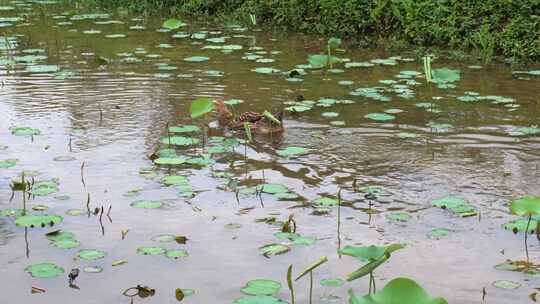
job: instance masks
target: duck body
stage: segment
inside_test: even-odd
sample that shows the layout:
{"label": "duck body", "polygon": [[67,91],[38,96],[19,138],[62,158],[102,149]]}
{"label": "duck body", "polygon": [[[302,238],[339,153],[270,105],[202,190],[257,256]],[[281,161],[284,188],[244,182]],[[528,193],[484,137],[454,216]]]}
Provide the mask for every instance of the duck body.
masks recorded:
{"label": "duck body", "polygon": [[245,127],[245,123],[249,123],[251,127],[251,132],[261,134],[265,134],[278,133],[283,131],[283,121],[282,123],[283,112],[272,114],[280,123],[273,121],[261,113],[249,111],[235,117],[228,108],[226,104],[221,100],[216,101],[216,106],[218,113],[220,126],[221,125],[233,130],[244,130]]}

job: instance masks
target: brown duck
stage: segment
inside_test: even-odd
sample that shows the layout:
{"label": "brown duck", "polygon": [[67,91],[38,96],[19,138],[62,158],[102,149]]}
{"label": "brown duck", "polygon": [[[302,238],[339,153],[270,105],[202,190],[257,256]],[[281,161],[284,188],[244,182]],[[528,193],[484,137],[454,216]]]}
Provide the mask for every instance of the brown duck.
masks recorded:
{"label": "brown duck", "polygon": [[272,114],[279,122],[274,121],[266,116],[262,113],[253,112],[251,111],[245,112],[240,115],[236,116],[231,112],[223,100],[216,100],[216,108],[218,113],[220,125],[227,127],[234,130],[243,130],[245,123],[251,123],[251,132],[259,134],[268,134],[281,132],[284,130],[282,118],[284,112],[280,112]]}

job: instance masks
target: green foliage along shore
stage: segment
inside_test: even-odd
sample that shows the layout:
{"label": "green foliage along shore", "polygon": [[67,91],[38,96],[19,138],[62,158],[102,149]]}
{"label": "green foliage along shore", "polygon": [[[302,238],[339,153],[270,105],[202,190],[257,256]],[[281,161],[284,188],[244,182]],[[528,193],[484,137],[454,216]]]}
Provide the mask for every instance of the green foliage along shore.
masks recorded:
{"label": "green foliage along shore", "polygon": [[83,0],[89,3],[109,7],[114,6],[139,11],[152,12],[158,10],[166,10],[175,13],[233,18],[250,23],[252,14],[259,25],[267,24],[291,30],[327,35],[339,35],[343,37],[374,41],[391,41],[426,47],[438,47],[477,51],[483,56],[500,55],[517,59],[540,60],[540,0],[352,0],[114,0]]}

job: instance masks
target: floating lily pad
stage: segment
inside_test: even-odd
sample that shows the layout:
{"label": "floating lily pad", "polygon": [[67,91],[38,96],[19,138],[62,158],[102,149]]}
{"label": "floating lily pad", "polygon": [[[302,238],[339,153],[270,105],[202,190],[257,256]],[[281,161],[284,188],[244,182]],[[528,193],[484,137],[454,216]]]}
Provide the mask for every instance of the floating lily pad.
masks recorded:
{"label": "floating lily pad", "polygon": [[72,249],[80,246],[80,242],[74,239],[60,239],[62,240],[54,241],[53,244],[54,246],[61,249]]}
{"label": "floating lily pad", "polygon": [[200,140],[196,138],[185,137],[181,136],[172,136],[170,137],[165,137],[161,139],[161,143],[179,146],[186,146],[199,144]]}
{"label": "floating lily pad", "polygon": [[433,69],[432,72],[432,76],[433,82],[438,83],[451,83],[460,80],[460,70],[454,70],[446,68],[441,68],[439,69]]}
{"label": "floating lily pad", "polygon": [[103,271],[103,268],[99,266],[88,266],[83,268],[83,271],[87,273],[99,273]]}
{"label": "floating lily pad", "polygon": [[290,251],[290,247],[282,244],[272,243],[273,244],[268,244],[260,247],[259,250],[265,257],[269,257],[270,256],[283,254],[289,251]]}
{"label": "floating lily pad", "polygon": [[26,267],[25,270],[26,272],[30,273],[32,277],[39,278],[49,278],[56,277],[64,273],[64,269],[52,263],[40,263],[38,264],[34,264]]}
{"label": "floating lily pad", "polygon": [[75,216],[79,216],[87,214],[87,210],[79,209],[70,209],[66,211],[67,216],[68,215]]}
{"label": "floating lily pad", "polygon": [[176,133],[185,133],[200,132],[201,130],[198,126],[192,125],[185,125],[181,126],[174,126],[169,128],[169,132]]}
{"label": "floating lily pad", "polygon": [[31,136],[40,135],[40,130],[35,128],[27,127],[15,127],[10,129],[13,135],[20,136]]}
{"label": "floating lily pad", "polygon": [[5,160],[1,160],[0,163],[0,168],[10,168],[16,166],[17,162],[17,160],[15,159],[7,159]]}
{"label": "floating lily pad", "polygon": [[396,117],[392,115],[384,113],[370,113],[364,116],[364,117],[372,120],[384,122],[385,121],[390,121],[395,119]]}
{"label": "floating lily pad", "polygon": [[313,204],[316,206],[337,206],[338,204],[338,200],[336,199],[324,197],[323,197],[315,200],[314,200]]}
{"label": "floating lily pad", "polygon": [[189,62],[204,62],[209,60],[210,59],[209,57],[201,56],[194,56],[185,58],[184,57],[184,61]]}
{"label": "floating lily pad", "polygon": [[182,157],[161,157],[154,160],[154,163],[158,165],[180,165],[186,162],[186,158]]}
{"label": "floating lily pad", "polygon": [[32,73],[52,73],[57,72],[61,69],[57,66],[55,65],[30,65],[26,67],[26,71]]}
{"label": "floating lily pad", "polygon": [[145,255],[161,255],[165,254],[166,251],[167,250],[161,247],[140,247],[138,248],[137,249],[137,253]]}
{"label": "floating lily pad", "polygon": [[15,220],[15,224],[18,226],[33,228],[43,227],[51,226],[51,227],[63,221],[63,217],[56,215],[26,215],[19,217]]}
{"label": "floating lily pad", "polygon": [[[518,220],[513,220],[503,225],[503,228],[507,230],[513,231],[514,233],[521,232],[525,232],[527,228],[527,224],[528,220],[524,219],[516,219]],[[532,219],[529,225],[529,229],[528,233],[533,233],[535,232],[537,227],[538,221]]]}
{"label": "floating lily pad", "polygon": [[507,280],[497,280],[492,283],[492,285],[498,288],[503,289],[516,289],[522,286],[521,285],[520,283],[519,283]]}
{"label": "floating lily pad", "polygon": [[139,200],[132,203],[131,204],[132,207],[143,209],[155,209],[163,207],[164,203],[161,201],[143,200]]}
{"label": "floating lily pad", "polygon": [[255,72],[261,74],[266,74],[279,73],[280,71],[280,70],[270,67],[259,67],[252,70]]}
{"label": "floating lily pad", "polygon": [[309,150],[305,148],[301,147],[296,147],[290,146],[292,147],[287,147],[286,149],[278,150],[275,152],[279,155],[285,157],[303,155],[309,153]]}
{"label": "floating lily pad", "polygon": [[187,24],[177,19],[167,19],[162,25],[163,28],[171,30],[177,29],[181,27],[186,26]]}
{"label": "floating lily pad", "polygon": [[465,199],[458,197],[449,196],[444,198],[438,199],[432,201],[432,205],[443,209],[447,209],[462,217],[472,216],[477,214],[475,208],[468,202]]}
{"label": "floating lily pad", "polygon": [[34,184],[29,192],[33,195],[40,196],[44,196],[49,195],[55,193],[59,191],[57,183],[53,181],[39,181],[41,182],[37,182]]}
{"label": "floating lily pad", "polygon": [[105,257],[107,255],[106,252],[99,250],[93,250],[85,249],[87,250],[82,250],[77,253],[76,256],[81,259],[83,260],[87,260],[88,261],[101,259]]}
{"label": "floating lily pad", "polygon": [[276,194],[289,192],[289,189],[286,187],[280,184],[264,184],[257,186],[257,188],[260,191],[264,193],[272,194]]}
{"label": "floating lily pad", "polygon": [[23,215],[25,210],[21,209],[12,208],[8,208],[0,211],[0,216],[13,217],[19,217]]}
{"label": "floating lily pad", "polygon": [[338,278],[339,279],[322,279],[320,282],[320,283],[322,286],[339,287],[343,285],[344,283],[344,281],[343,280]]}
{"label": "floating lily pad", "polygon": [[233,304],[286,304],[288,303],[277,298],[270,296],[246,296],[241,298],[234,300]]}
{"label": "floating lily pad", "polygon": [[188,178],[184,176],[173,175],[171,176],[166,176],[160,181],[164,184],[169,186],[174,185],[184,185],[189,184],[189,182]]}
{"label": "floating lily pad", "polygon": [[388,214],[385,216],[388,220],[392,221],[401,222],[405,222],[409,221],[411,217],[410,214],[409,214],[405,212],[396,212]]}
{"label": "floating lily pad", "polygon": [[244,288],[242,288],[241,292],[248,295],[256,296],[260,296],[262,295],[267,296],[271,296],[275,295],[279,292],[282,287],[280,283],[272,280],[260,279],[255,279],[257,280],[252,280],[248,282]]}
{"label": "floating lily pad", "polygon": [[165,254],[165,256],[172,259],[176,259],[186,257],[188,256],[188,252],[186,250],[180,249],[178,250],[167,250]]}
{"label": "floating lily pad", "polygon": [[427,234],[428,238],[433,239],[437,239],[448,236],[450,234],[450,230],[449,230],[445,228],[436,228],[432,230]]}

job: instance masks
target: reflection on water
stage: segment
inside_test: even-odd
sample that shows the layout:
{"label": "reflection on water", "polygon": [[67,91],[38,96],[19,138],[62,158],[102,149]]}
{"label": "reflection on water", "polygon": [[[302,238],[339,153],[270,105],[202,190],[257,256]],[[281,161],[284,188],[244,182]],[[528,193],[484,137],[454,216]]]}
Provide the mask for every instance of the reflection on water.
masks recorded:
{"label": "reflection on water", "polygon": [[[539,78],[521,79],[513,78],[510,67],[498,64],[478,69],[468,68],[476,63],[435,61],[434,65],[461,69],[461,78],[455,89],[439,89],[434,85],[426,85],[424,77],[416,77],[405,87],[415,94],[399,98],[400,71],[423,71],[420,61],[400,61],[394,66],[381,65],[324,72],[307,70],[302,82],[290,82],[282,74],[266,75],[251,71],[262,66],[288,71],[305,62],[308,54],[318,51],[326,42],[300,35],[282,35],[261,31],[228,29],[221,26],[193,25],[181,30],[191,34],[205,30],[207,37],[227,37],[227,43],[244,46],[230,53],[201,48],[213,44],[203,39],[171,38],[171,34],[155,32],[162,20],[133,20],[133,16],[113,15],[110,20],[121,20],[123,24],[100,24],[92,19],[61,25],[71,14],[72,7],[21,2],[16,11],[1,11],[0,16],[12,16],[29,7],[28,24],[2,28],[8,36],[17,36],[18,47],[2,53],[2,59],[28,55],[29,49],[43,49],[41,64],[54,64],[74,74],[64,78],[48,73],[27,73],[24,63],[0,70],[0,148],[0,159],[18,158],[17,167],[0,170],[0,209],[19,208],[20,196],[9,202],[9,183],[22,169],[38,171],[37,179],[58,178],[64,200],[54,196],[36,197],[30,205],[46,204],[52,213],[64,215],[68,209],[87,209],[87,196],[91,193],[90,210],[111,207],[112,221],[98,215],[66,216],[60,229],[74,232],[84,249],[102,249],[108,253],[106,260],[90,263],[72,259],[78,249],[59,250],[43,237],[43,229],[29,229],[27,236],[7,218],[0,223],[0,275],[11,279],[14,286],[7,292],[13,303],[46,303],[69,298],[81,303],[122,302],[121,290],[140,284],[156,288],[155,303],[172,302],[174,288],[194,288],[197,296],[185,299],[192,303],[229,302],[240,296],[238,290],[251,278],[270,278],[282,281],[289,263],[300,269],[326,254],[332,259],[316,278],[343,277],[358,265],[351,259],[337,257],[336,212],[316,217],[308,202],[322,196],[335,197],[340,187],[347,207],[342,208],[341,245],[403,242],[410,245],[380,270],[378,279],[386,281],[397,276],[409,276],[420,282],[433,294],[444,296],[452,303],[477,303],[483,287],[487,287],[489,303],[523,303],[538,279],[492,269],[497,263],[521,257],[521,239],[499,227],[512,217],[506,213],[508,200],[527,194],[539,195],[540,140],[538,135],[514,136],[517,129],[538,124]],[[213,170],[233,173],[240,186],[267,182],[285,184],[307,202],[282,202],[264,194],[263,209],[257,196],[236,196],[226,180],[212,177],[212,169],[188,167],[177,169],[155,168],[158,175],[154,180],[141,178],[139,168],[153,166],[148,158],[158,147],[167,125],[194,123],[187,113],[190,101],[200,96],[246,101],[234,107],[235,112],[272,110],[288,106],[299,95],[320,104],[322,99],[336,99],[307,112],[286,115],[284,138],[261,141],[232,155],[216,156]],[[273,235],[278,229],[254,221],[271,215],[283,220],[294,211],[301,234],[319,238],[314,246],[296,247],[288,254],[266,260],[258,252],[257,247],[278,241]],[[23,272],[28,264],[51,261],[67,269],[97,265],[105,268],[102,274],[82,273],[77,281],[80,291],[71,290],[62,279],[37,280]],[[165,233],[187,235],[189,257],[180,261],[136,255],[137,247],[156,245],[150,237]],[[429,207],[430,200],[454,194],[469,199],[482,216],[462,219]],[[167,174],[186,175],[196,195],[192,200],[181,197],[173,187],[163,188],[158,180]],[[342,56],[358,62],[404,54],[349,49]],[[136,210],[128,205],[136,199],[171,200],[169,208],[158,210]],[[349,188],[355,179],[359,186],[382,186],[386,191],[371,202]],[[310,154],[297,158],[280,158],[275,151],[288,146],[302,146],[310,149]],[[377,123],[363,117],[369,113],[381,113],[390,109],[401,109],[393,122]],[[39,128],[43,134],[33,138],[12,136],[9,127],[22,125]],[[387,102],[350,94],[358,89],[375,87],[392,100]],[[317,287],[317,296],[331,293],[344,298],[348,287],[364,292],[363,282],[336,289]],[[489,287],[496,278],[521,282],[524,286],[513,292]],[[404,210],[413,215],[408,223],[392,223],[384,217],[389,211]],[[453,232],[446,240],[430,240],[425,236],[432,228],[449,228]],[[463,96],[495,96],[504,103],[493,103],[493,98],[464,102]],[[252,54],[276,61],[264,64],[242,58]],[[210,56],[208,62],[190,63],[182,59],[192,56]],[[31,285],[48,290],[38,298],[28,293]],[[127,38],[109,39],[104,35],[127,32]],[[378,213],[370,217],[364,212],[370,203]],[[148,29],[136,32],[128,27],[143,23]],[[55,161],[56,156],[74,156],[74,161]],[[127,258],[126,265],[111,267],[112,262]],[[82,32],[94,28],[102,33],[88,36]],[[81,183],[81,165],[84,161],[85,184]],[[451,127],[434,127],[433,123],[451,123]],[[538,244],[531,244],[532,255],[538,254]],[[225,228],[231,223],[241,224],[241,229]],[[124,195],[136,188],[137,198]],[[404,133],[413,134],[415,138],[400,138]],[[129,229],[124,241],[120,231]],[[28,259],[24,247],[31,245]],[[221,135],[220,129],[208,132]],[[173,48],[157,47],[166,43]]]}

